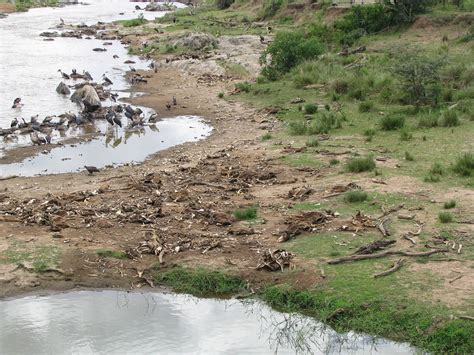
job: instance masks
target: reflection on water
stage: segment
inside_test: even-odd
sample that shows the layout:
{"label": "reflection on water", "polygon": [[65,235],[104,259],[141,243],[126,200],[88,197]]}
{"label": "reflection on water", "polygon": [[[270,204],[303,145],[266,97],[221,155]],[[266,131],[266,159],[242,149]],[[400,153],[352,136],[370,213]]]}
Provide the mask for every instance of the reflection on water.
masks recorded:
{"label": "reflection on water", "polygon": [[258,302],[227,301],[210,299],[198,299],[190,296],[158,293],[132,293],[112,291],[77,291],[42,297],[30,297],[0,302],[0,347],[2,354],[188,354],[303,354],[307,353],[318,354],[338,353],[347,354],[404,354],[413,353],[413,349],[405,345],[353,334],[338,334],[312,319],[298,315],[280,313],[272,310]]}
{"label": "reflection on water", "polygon": [[152,125],[136,128],[121,129],[116,126],[110,127],[106,121],[97,127],[104,133],[99,137],[86,142],[56,147],[46,154],[41,153],[20,163],[0,165],[0,176],[9,176],[13,175],[24,176],[31,176],[39,174],[65,173],[83,169],[84,165],[91,165],[99,168],[109,165],[114,165],[132,162],[142,162],[151,154],[176,145],[199,140],[210,134],[211,127],[195,116],[182,116],[174,118],[170,118]]}

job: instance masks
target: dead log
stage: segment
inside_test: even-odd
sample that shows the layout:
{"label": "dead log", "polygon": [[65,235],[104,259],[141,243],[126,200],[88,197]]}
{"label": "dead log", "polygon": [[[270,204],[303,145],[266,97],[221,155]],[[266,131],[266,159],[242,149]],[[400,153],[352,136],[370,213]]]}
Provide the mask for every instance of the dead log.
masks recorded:
{"label": "dead log", "polygon": [[385,271],[375,274],[372,276],[375,278],[386,276],[398,270],[402,267],[404,263],[404,259],[399,259],[399,260],[395,262],[393,266],[389,269]]}
{"label": "dead log", "polygon": [[386,227],[386,224],[390,221],[389,218],[386,218],[377,223],[377,229],[381,232],[384,237],[386,236],[390,236],[390,233]]}
{"label": "dead log", "polygon": [[336,258],[328,261],[327,264],[338,264],[340,263],[356,261],[370,259],[375,259],[393,255],[399,255],[403,256],[412,257],[429,256],[438,253],[444,252],[448,252],[448,249],[441,250],[433,250],[425,252],[417,252],[395,251],[387,251],[382,253],[374,254],[353,255],[340,257],[341,258]]}
{"label": "dead log", "polygon": [[359,255],[372,254],[377,251],[381,250],[390,245],[395,243],[397,241],[393,240],[377,240],[373,242],[361,247],[356,251],[354,253],[355,255]]}

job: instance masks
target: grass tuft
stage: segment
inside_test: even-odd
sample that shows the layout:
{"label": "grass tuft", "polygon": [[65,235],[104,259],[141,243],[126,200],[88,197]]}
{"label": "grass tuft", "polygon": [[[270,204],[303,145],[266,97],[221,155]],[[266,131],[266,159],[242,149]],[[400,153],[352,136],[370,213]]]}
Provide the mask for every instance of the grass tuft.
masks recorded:
{"label": "grass tuft", "polygon": [[443,206],[445,210],[446,209],[451,209],[455,207],[456,206],[456,202],[455,200],[452,200],[445,202]]}
{"label": "grass tuft", "polygon": [[444,127],[453,127],[458,126],[460,125],[460,121],[457,112],[453,110],[448,110],[443,113],[441,124]]}
{"label": "grass tuft", "polygon": [[267,134],[264,134],[261,138],[262,141],[266,141],[271,139],[273,138],[271,134],[269,133],[265,133]]}
{"label": "grass tuft", "polygon": [[381,120],[381,129],[385,131],[387,131],[396,130],[404,127],[405,123],[405,119],[403,116],[395,114],[391,114],[393,115],[384,116]]}
{"label": "grass tuft", "polygon": [[304,106],[304,110],[306,114],[315,114],[318,110],[318,106],[314,104],[309,103]]}
{"label": "grass tuft", "polygon": [[414,161],[415,159],[413,155],[407,151],[405,153],[405,160],[408,161]]}
{"label": "grass tuft", "polygon": [[198,296],[223,296],[230,295],[243,289],[244,285],[240,278],[217,271],[214,271],[202,268],[193,269],[177,268],[172,270],[161,273],[155,273],[154,278],[155,282],[159,284],[163,284],[170,287],[177,292],[187,293]]}
{"label": "grass tuft", "polygon": [[238,209],[233,212],[233,216],[238,220],[252,220],[256,218],[257,216],[257,207],[253,206],[251,207]]}
{"label": "grass tuft", "polygon": [[456,162],[452,165],[452,170],[457,174],[466,177],[474,176],[474,154],[472,153],[464,153],[464,154],[457,158]]}
{"label": "grass tuft", "polygon": [[110,250],[102,249],[96,251],[96,254],[101,257],[113,258],[120,259],[126,259],[127,257],[127,255],[123,252]]}
{"label": "grass tuft", "polygon": [[440,212],[438,216],[439,221],[444,224],[449,223],[451,223],[453,221],[453,217],[451,213],[447,212]]}
{"label": "grass tuft", "polygon": [[367,200],[368,196],[366,192],[357,190],[355,191],[350,191],[344,194],[344,201],[350,203],[354,203],[363,202]]}
{"label": "grass tuft", "polygon": [[319,140],[315,138],[313,138],[306,141],[306,146],[309,147],[318,147],[319,145]]}
{"label": "grass tuft", "polygon": [[369,156],[367,157],[362,157],[350,159],[346,164],[346,169],[349,173],[350,172],[358,173],[375,170],[376,164],[373,158],[374,157]]}

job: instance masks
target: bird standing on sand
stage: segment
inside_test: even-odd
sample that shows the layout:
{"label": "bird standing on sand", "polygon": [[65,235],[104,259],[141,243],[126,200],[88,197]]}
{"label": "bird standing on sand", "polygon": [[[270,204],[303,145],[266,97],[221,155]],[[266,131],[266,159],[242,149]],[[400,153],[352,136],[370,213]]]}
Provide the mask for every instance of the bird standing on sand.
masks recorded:
{"label": "bird standing on sand", "polygon": [[51,134],[47,134],[45,137],[46,142],[49,144],[51,144],[51,139],[52,139],[50,135]]}
{"label": "bird standing on sand", "polygon": [[167,111],[168,110],[172,109],[171,108],[171,105],[168,101],[166,104]]}
{"label": "bird standing on sand", "polygon": [[32,133],[30,133],[30,139],[34,146],[35,144],[39,145],[41,144],[36,133],[34,132]]}
{"label": "bird standing on sand", "polygon": [[94,166],[84,166],[84,167],[88,172],[91,175],[93,175],[94,172],[100,172],[98,168]]}
{"label": "bird standing on sand", "polygon": [[106,74],[103,74],[102,77],[106,85],[113,85],[113,83],[109,78],[104,75]]}
{"label": "bird standing on sand", "polygon": [[86,79],[90,81],[93,81],[93,77],[91,75],[88,71],[83,71],[83,74]]}
{"label": "bird standing on sand", "polygon": [[177,104],[177,100],[175,96],[172,97],[172,102],[175,107]]}
{"label": "bird standing on sand", "polygon": [[136,68],[132,67],[133,66],[129,66],[131,72],[136,72]]}
{"label": "bird standing on sand", "polygon": [[14,118],[11,123],[10,127],[13,128],[17,126],[18,124],[18,119],[16,118]]}
{"label": "bird standing on sand", "polygon": [[19,108],[23,106],[23,104],[21,102],[21,98],[16,98],[13,103],[12,108]]}

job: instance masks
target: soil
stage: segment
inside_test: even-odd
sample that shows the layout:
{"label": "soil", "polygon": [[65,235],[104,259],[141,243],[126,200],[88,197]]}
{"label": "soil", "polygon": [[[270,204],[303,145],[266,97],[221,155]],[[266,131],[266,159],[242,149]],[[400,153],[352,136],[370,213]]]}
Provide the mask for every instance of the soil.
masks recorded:
{"label": "soil", "polygon": [[[335,191],[347,189],[356,177],[350,174],[334,174],[338,168],[327,165],[321,168],[293,168],[278,159],[282,149],[291,155],[292,147],[274,148],[274,143],[260,140],[263,134],[284,129],[275,117],[266,110],[260,111],[232,100],[235,78],[214,70],[219,59],[224,58],[244,65],[253,76],[258,72],[258,54],[262,46],[258,36],[242,36],[237,42],[225,39],[216,51],[202,59],[185,59],[168,63],[162,58],[157,60],[158,72],[148,71],[148,84],[138,84],[132,89],[149,94],[130,100],[136,104],[151,107],[162,117],[174,115],[196,115],[205,117],[215,129],[208,139],[175,147],[154,155],[140,165],[104,169],[92,176],[85,172],[24,178],[16,177],[1,181],[0,198],[0,256],[0,294],[0,298],[40,290],[65,290],[77,287],[106,288],[138,288],[152,286],[151,272],[154,267],[164,270],[178,266],[202,266],[237,273],[254,289],[268,282],[283,281],[303,289],[324,281],[314,263],[294,255],[290,267],[298,269],[299,273],[280,273],[256,269],[266,251],[286,248],[278,242],[315,229],[335,230],[347,222],[328,211],[316,216],[314,212],[293,216],[287,207],[303,200],[309,194],[312,200],[323,201]],[[417,182],[397,178],[385,185],[374,184],[371,178],[357,177],[357,184],[366,189],[409,194],[421,191]],[[254,222],[238,221],[233,215],[233,210],[258,205],[258,217]],[[34,257],[39,252],[57,255],[56,266],[35,264]],[[118,259],[97,255],[98,250],[110,250],[125,253],[126,258]],[[17,245],[29,254],[14,262]],[[142,36],[131,35],[125,38],[133,44],[143,41]],[[177,105],[166,109],[173,96],[177,97]],[[226,100],[216,98],[221,91],[226,93]],[[443,262],[436,262],[436,268],[442,269]]]}

